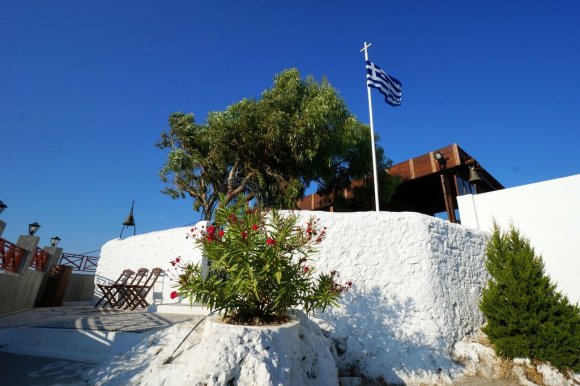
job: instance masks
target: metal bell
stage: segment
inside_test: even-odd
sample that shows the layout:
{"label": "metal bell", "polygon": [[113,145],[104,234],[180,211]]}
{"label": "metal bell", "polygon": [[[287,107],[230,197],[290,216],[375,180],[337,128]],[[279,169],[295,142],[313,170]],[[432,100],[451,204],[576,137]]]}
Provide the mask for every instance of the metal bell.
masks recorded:
{"label": "metal bell", "polygon": [[134,236],[136,232],[136,229],[134,217],[133,215],[134,201],[133,201],[129,215],[127,217],[123,223],[123,226],[119,237],[122,238],[122,236],[123,232],[126,227],[132,226],[134,230]]}
{"label": "metal bell", "polygon": [[134,218],[132,213],[130,214],[129,214],[125,221],[123,223],[124,226],[135,226],[135,223]]}
{"label": "metal bell", "polygon": [[469,183],[474,184],[481,182],[481,179],[477,171],[473,168],[471,168],[469,174]]}

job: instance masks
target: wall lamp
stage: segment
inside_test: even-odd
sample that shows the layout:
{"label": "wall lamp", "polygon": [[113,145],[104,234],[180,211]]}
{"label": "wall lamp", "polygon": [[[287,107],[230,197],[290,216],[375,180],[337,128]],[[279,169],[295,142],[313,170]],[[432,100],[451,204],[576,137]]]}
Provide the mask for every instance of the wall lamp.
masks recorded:
{"label": "wall lamp", "polygon": [[51,245],[52,247],[56,247],[61,240],[58,236],[55,236],[51,238]]}
{"label": "wall lamp", "polygon": [[442,154],[441,152],[437,151],[438,152],[434,152],[433,155],[434,160],[438,162],[439,164],[443,164],[445,163],[445,159]]}
{"label": "wall lamp", "polygon": [[30,236],[34,236],[34,235],[40,227],[40,226],[41,225],[36,222],[35,222],[28,225],[28,231]]}
{"label": "wall lamp", "polygon": [[7,207],[7,206],[4,202],[0,200],[0,215]]}

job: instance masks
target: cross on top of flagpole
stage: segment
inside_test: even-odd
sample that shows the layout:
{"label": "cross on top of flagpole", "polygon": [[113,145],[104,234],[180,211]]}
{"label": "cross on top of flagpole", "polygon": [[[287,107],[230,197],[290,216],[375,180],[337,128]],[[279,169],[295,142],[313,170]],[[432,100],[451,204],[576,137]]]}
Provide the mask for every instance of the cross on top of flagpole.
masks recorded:
{"label": "cross on top of flagpole", "polygon": [[363,48],[359,51],[361,52],[366,51],[372,44],[373,43],[368,43],[368,45],[365,41],[364,44]]}
{"label": "cross on top of flagpole", "polygon": [[368,60],[368,54],[367,49],[373,44],[371,43],[364,42],[364,44],[363,48],[359,51],[362,52],[364,51],[365,55],[365,61]]}

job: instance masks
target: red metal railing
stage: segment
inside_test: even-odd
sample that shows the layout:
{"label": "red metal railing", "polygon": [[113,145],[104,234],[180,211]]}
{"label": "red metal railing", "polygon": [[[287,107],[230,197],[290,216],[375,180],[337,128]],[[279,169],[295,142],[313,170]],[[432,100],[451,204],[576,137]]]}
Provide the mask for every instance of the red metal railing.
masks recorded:
{"label": "red metal railing", "polygon": [[30,267],[35,269],[38,271],[45,271],[47,267],[50,255],[45,251],[39,248],[37,248],[34,256],[32,260],[31,259]]}
{"label": "red metal railing", "polygon": [[0,269],[5,271],[12,272],[17,272],[20,266],[20,262],[26,251],[14,244],[4,239],[0,238]]}
{"label": "red metal railing", "polygon": [[58,264],[61,265],[73,266],[73,272],[96,272],[96,269],[99,257],[81,255],[77,254],[63,253]]}

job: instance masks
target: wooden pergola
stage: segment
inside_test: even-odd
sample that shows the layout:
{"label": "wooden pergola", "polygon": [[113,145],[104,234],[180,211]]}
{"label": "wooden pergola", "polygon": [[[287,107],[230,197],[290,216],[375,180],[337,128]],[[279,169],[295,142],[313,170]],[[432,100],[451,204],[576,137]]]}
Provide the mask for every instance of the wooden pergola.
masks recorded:
{"label": "wooden pergola", "polygon": [[[503,189],[505,187],[500,183],[471,156],[456,144],[453,144],[394,165],[388,170],[388,174],[401,176],[402,181],[391,201],[388,205],[381,206],[380,210],[397,211],[409,211],[432,215],[443,212],[447,213],[448,220],[452,222],[459,222],[456,215],[457,203],[457,196],[467,194],[475,194]],[[322,210],[333,211],[332,198],[312,194],[299,201],[298,206],[300,210]],[[347,211],[368,211],[374,208],[373,198],[362,201],[354,199],[352,193],[348,189],[343,193],[345,198],[352,197],[347,206]]]}

